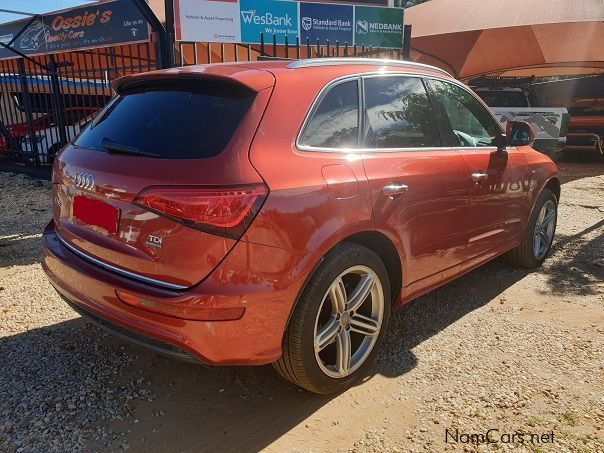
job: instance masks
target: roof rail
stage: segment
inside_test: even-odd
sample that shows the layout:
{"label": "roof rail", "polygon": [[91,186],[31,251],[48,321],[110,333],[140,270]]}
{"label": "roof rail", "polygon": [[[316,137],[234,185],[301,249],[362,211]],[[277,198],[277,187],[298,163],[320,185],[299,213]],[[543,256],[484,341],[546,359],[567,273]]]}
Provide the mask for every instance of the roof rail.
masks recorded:
{"label": "roof rail", "polygon": [[286,66],[292,69],[310,67],[340,65],[382,65],[395,66],[411,68],[426,69],[438,72],[446,76],[453,77],[448,72],[434,66],[414,62],[388,59],[366,58],[356,58],[343,57],[339,58],[316,58],[296,60]]}

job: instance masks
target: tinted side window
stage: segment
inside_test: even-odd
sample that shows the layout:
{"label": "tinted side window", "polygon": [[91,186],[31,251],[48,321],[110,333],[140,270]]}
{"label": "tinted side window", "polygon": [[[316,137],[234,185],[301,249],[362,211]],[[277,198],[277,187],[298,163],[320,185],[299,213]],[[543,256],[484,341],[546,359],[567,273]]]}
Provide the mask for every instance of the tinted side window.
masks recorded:
{"label": "tinted side window", "polygon": [[328,148],[353,148],[358,146],[358,83],[355,79],[338,84],[329,90],[312,114],[300,138],[300,145],[305,146]]}
{"label": "tinted side window", "polygon": [[501,132],[499,127],[491,115],[477,99],[464,89],[452,83],[431,80],[430,83],[437,100],[445,110],[449,123],[444,125],[453,133],[444,134],[448,139],[446,145],[451,146],[476,147],[495,146],[494,138]]}
{"label": "tinted side window", "polygon": [[436,147],[441,145],[440,138],[429,99],[421,79],[412,77],[373,77],[364,80],[365,105],[365,147],[372,148]]}
{"label": "tinted side window", "polygon": [[156,154],[163,159],[192,159],[212,157],[220,153],[228,144],[254,99],[255,93],[239,85],[222,81],[207,80],[164,84],[156,82],[148,86],[142,85],[119,95],[97,116],[75,141],[76,146],[102,151],[106,151],[102,144],[104,140],[135,148],[141,151]]}

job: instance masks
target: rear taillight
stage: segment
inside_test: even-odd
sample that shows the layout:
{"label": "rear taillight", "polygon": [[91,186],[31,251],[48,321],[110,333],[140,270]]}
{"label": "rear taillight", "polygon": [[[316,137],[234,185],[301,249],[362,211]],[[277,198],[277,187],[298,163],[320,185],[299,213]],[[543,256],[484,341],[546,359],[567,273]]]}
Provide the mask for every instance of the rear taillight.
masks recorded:
{"label": "rear taillight", "polygon": [[149,187],[137,195],[135,203],[161,215],[169,217],[189,226],[212,233],[238,239],[249,225],[261,206],[267,194],[264,184],[215,188],[205,187]]}

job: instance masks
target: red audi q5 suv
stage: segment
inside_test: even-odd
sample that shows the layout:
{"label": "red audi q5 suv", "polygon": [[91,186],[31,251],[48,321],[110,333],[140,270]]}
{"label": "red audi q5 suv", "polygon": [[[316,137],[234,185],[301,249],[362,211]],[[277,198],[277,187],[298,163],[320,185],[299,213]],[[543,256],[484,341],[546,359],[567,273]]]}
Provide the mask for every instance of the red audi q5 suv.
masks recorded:
{"label": "red audi q5 suv", "polygon": [[515,264],[530,268],[540,265],[548,255],[554,235],[560,186],[554,162],[531,148],[531,129],[526,123],[509,123],[506,136],[486,106],[466,87],[438,68],[406,62],[364,59],[309,59],[184,67],[128,76],[115,81],[116,96],[58,156],[53,166],[53,218],[44,232],[44,269],[55,288],[74,309],[102,327],[143,346],[174,357],[219,365],[272,363],[283,377],[313,392],[330,393],[345,388],[369,366],[383,338],[392,306],[401,305],[505,252]]}

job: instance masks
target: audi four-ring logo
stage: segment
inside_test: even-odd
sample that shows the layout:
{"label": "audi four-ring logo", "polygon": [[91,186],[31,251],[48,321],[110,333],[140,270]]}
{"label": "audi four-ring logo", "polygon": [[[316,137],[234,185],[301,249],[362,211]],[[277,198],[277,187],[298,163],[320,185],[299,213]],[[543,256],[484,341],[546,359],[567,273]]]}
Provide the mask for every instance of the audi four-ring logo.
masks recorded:
{"label": "audi four-ring logo", "polygon": [[88,173],[82,172],[77,172],[74,177],[75,185],[80,188],[91,190],[95,184],[95,179],[93,175]]}

